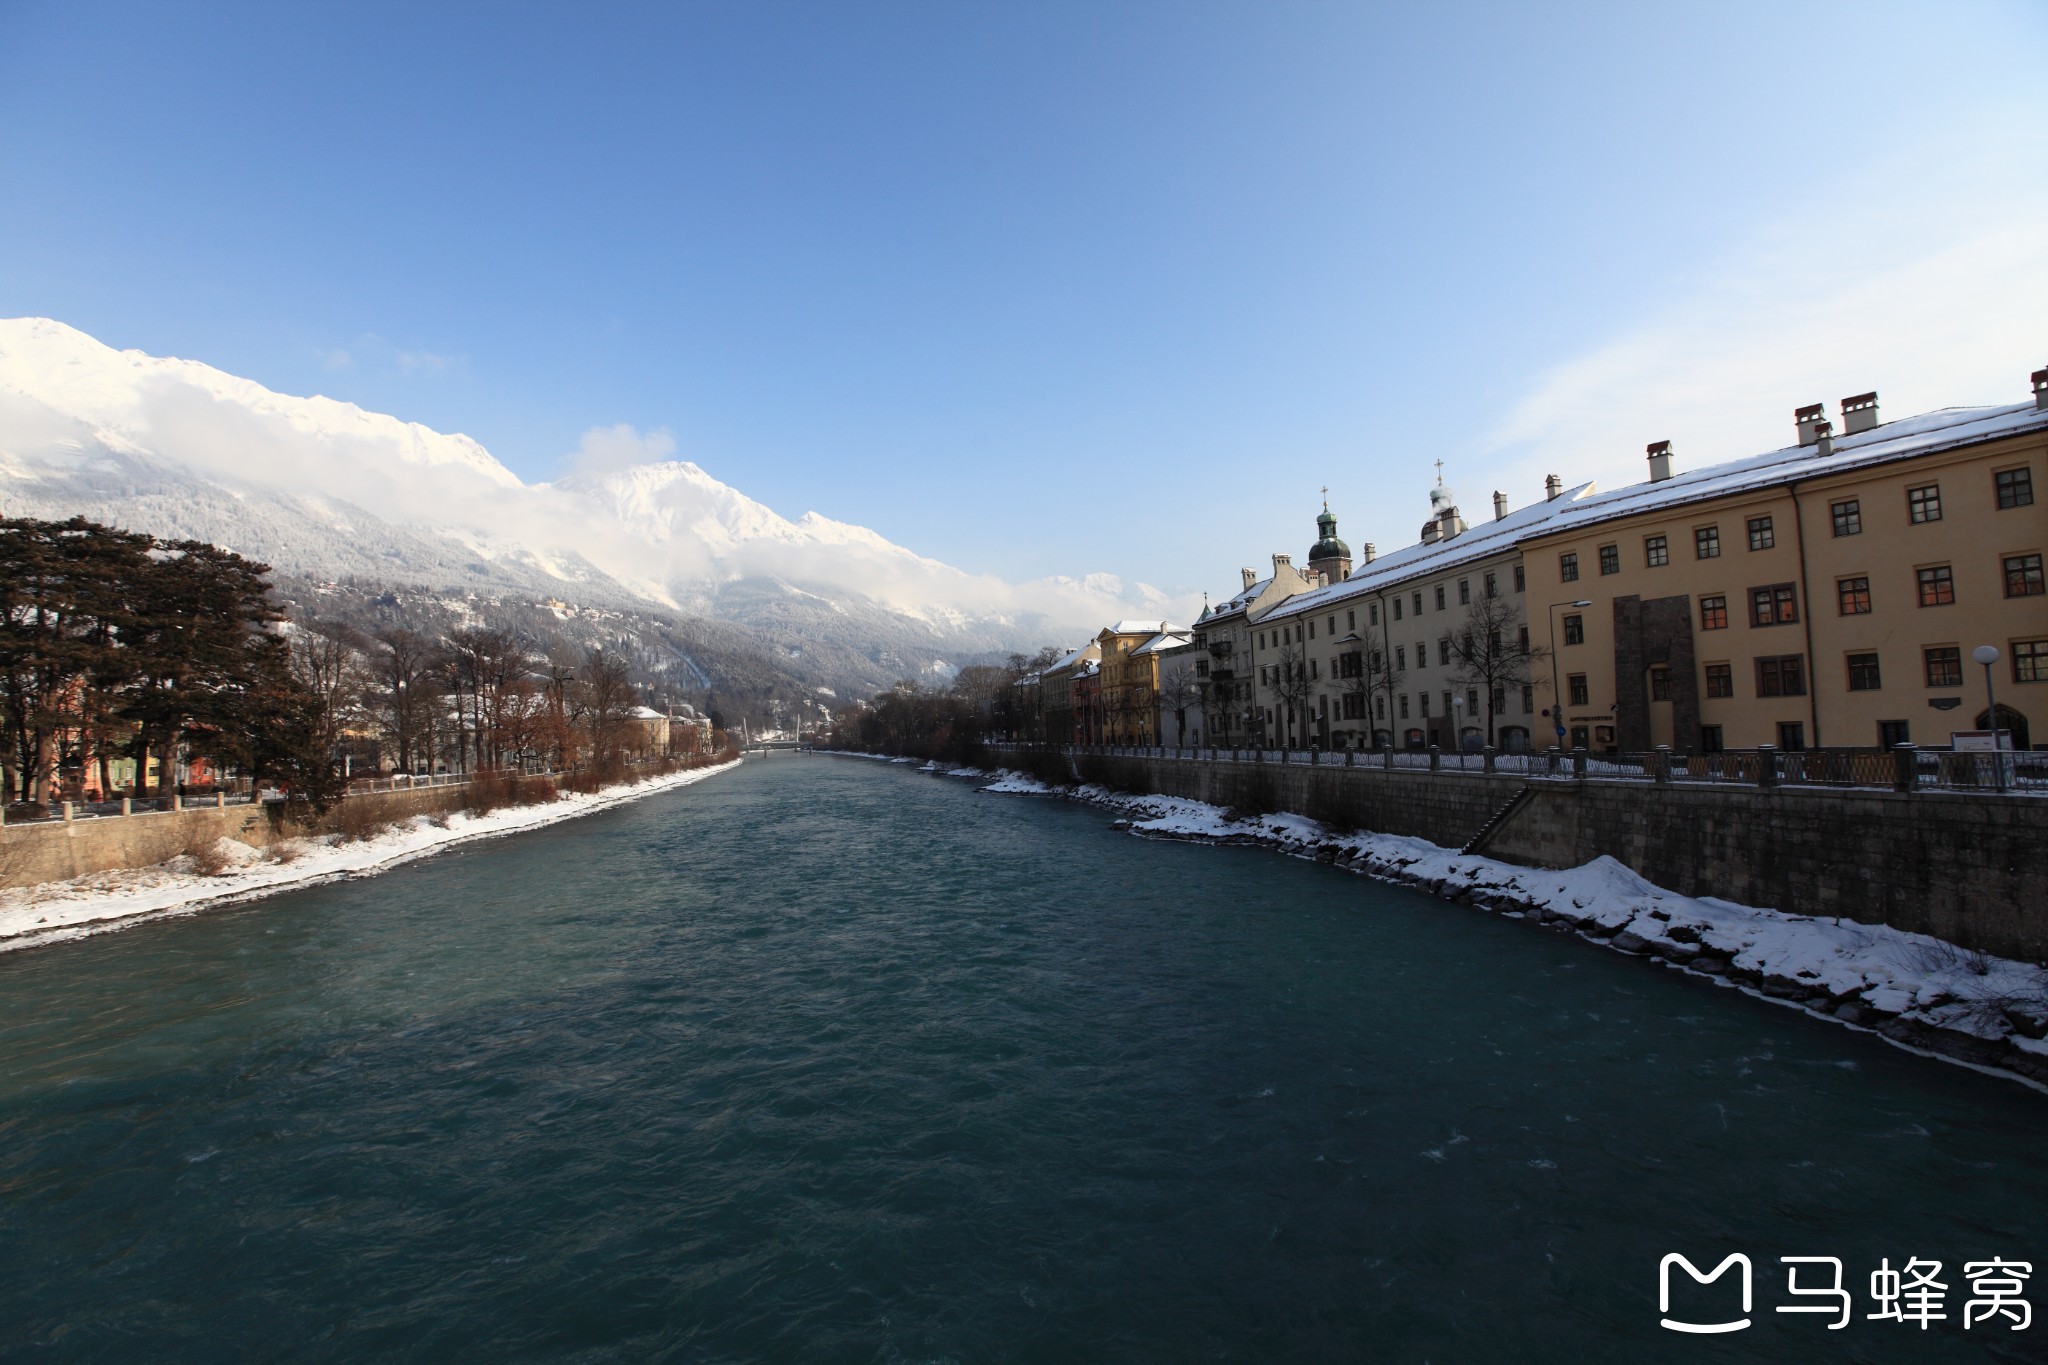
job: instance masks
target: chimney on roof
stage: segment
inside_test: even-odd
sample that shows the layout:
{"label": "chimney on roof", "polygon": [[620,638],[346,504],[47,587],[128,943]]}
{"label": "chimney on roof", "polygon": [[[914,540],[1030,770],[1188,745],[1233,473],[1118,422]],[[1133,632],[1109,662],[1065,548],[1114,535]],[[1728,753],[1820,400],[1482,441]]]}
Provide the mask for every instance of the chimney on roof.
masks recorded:
{"label": "chimney on roof", "polygon": [[1562,491],[1562,482],[1560,476],[1553,474],[1546,476],[1545,489],[1546,501],[1554,500],[1560,496]]}
{"label": "chimney on roof", "polygon": [[1252,587],[1256,581],[1256,571],[1252,568],[1246,567],[1241,569],[1242,581],[1242,588],[1247,589]]}
{"label": "chimney on roof", "polygon": [[1508,511],[1508,499],[1504,492],[1496,490],[1493,495],[1494,516],[1496,520],[1504,519]]}
{"label": "chimney on roof", "polygon": [[2033,372],[2030,378],[2034,393],[2036,411],[2048,411],[2048,368]]}
{"label": "chimney on roof", "polygon": [[[1376,546],[1371,542],[1365,542],[1362,546],[1362,554],[1361,563],[1372,563],[1376,557]],[[2048,374],[2048,370],[2042,373]]]}
{"label": "chimney on roof", "polygon": [[1646,448],[1650,472],[1649,481],[1655,483],[1669,480],[1673,476],[1671,442],[1666,440],[1649,444]]}
{"label": "chimney on roof", "polygon": [[1874,391],[1841,399],[1841,410],[1844,435],[1852,435],[1872,429],[1879,424],[1877,395]]}
{"label": "chimney on roof", "polygon": [[1291,554],[1275,553],[1272,558],[1275,579],[1280,576],[1282,569],[1292,571]]}
{"label": "chimney on roof", "polygon": [[1820,457],[1825,458],[1832,456],[1832,424],[1824,416],[1813,423],[1813,442]]}
{"label": "chimney on roof", "polygon": [[1803,446],[1813,445],[1818,438],[1818,428],[1827,426],[1824,404],[1812,404],[1795,409],[1795,421],[1798,433],[1798,445]]}

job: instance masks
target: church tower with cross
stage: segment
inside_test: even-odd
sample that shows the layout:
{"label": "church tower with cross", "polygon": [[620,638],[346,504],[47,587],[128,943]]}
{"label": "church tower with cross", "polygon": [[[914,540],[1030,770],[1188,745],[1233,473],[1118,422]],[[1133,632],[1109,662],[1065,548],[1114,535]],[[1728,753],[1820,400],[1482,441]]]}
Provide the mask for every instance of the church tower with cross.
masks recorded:
{"label": "church tower with cross", "polygon": [[1468,529],[1458,507],[1455,495],[1444,483],[1442,473],[1443,463],[1440,459],[1435,462],[1437,471],[1437,484],[1429,491],[1430,517],[1422,526],[1421,537],[1422,544],[1433,544],[1453,538]]}
{"label": "church tower with cross", "polygon": [[1342,582],[1349,575],[1352,563],[1350,550],[1344,541],[1338,538],[1336,519],[1329,509],[1327,497],[1328,490],[1326,485],[1323,489],[1323,510],[1317,518],[1319,538],[1309,552],[1307,564],[1310,574],[1322,573],[1330,583]]}

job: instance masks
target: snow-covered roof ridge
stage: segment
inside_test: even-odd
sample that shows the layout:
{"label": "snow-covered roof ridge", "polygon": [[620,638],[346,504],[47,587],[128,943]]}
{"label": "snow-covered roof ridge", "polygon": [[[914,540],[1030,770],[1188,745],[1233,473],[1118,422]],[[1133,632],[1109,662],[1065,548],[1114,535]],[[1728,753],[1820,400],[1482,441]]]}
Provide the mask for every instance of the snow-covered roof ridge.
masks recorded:
{"label": "snow-covered roof ridge", "polygon": [[1679,474],[1663,481],[1632,485],[1581,500],[1563,520],[1573,529],[1660,508],[1769,488],[1909,458],[2048,427],[2048,412],[2026,403],[1988,407],[1942,409],[1886,423],[1861,433],[1834,437],[1826,454],[1818,444],[1788,447]]}
{"label": "snow-covered roof ridge", "polygon": [[1119,635],[1136,635],[1141,634],[1149,636],[1183,629],[1163,620],[1121,620],[1108,628],[1110,632]]}
{"label": "snow-covered roof ridge", "polygon": [[1507,551],[1522,542],[1659,509],[1782,486],[1799,481],[1933,453],[2038,429],[2048,431],[2048,412],[2022,403],[1989,407],[1943,409],[1878,425],[1867,432],[1833,438],[1831,451],[1823,455],[1820,445],[1788,447],[1602,493],[1590,482],[1510,513],[1506,518],[1475,525],[1452,539],[1411,545],[1359,567],[1349,579],[1288,598],[1266,616],[1271,619],[1303,614]]}
{"label": "snow-covered roof ridge", "polygon": [[1256,581],[1228,600],[1212,608],[1209,619],[1213,620],[1230,613],[1243,611],[1272,583],[1271,576]]}
{"label": "snow-covered roof ridge", "polygon": [[1474,525],[1455,537],[1430,543],[1420,542],[1389,553],[1354,569],[1351,578],[1289,597],[1260,620],[1286,617],[1312,611],[1389,588],[1420,576],[1438,573],[1509,551],[1522,540],[1539,533],[1577,503],[1595,492],[1595,484],[1588,482],[1561,492],[1558,497],[1513,510],[1506,517]]}
{"label": "snow-covered roof ridge", "polygon": [[1176,629],[1159,633],[1132,651],[1133,655],[1153,654],[1191,642],[1191,633],[1185,630]]}

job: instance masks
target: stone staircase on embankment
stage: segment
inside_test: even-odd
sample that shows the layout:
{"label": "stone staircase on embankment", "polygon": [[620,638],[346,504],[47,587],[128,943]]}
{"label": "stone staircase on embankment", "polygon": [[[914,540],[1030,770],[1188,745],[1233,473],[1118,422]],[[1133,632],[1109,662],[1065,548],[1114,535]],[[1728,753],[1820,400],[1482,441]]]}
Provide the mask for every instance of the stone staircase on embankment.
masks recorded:
{"label": "stone staircase on embankment", "polygon": [[1462,847],[1461,853],[1468,855],[1477,855],[1498,830],[1527,804],[1534,794],[1535,788],[1533,784],[1523,783],[1510,798],[1494,811],[1480,828]]}

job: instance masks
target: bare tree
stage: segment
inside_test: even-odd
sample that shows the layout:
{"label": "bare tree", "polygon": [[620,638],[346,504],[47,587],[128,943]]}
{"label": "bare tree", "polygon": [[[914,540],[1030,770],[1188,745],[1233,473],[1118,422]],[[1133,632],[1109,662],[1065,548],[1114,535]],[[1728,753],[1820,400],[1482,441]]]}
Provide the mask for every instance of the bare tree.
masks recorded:
{"label": "bare tree", "polygon": [[372,679],[366,653],[370,642],[354,628],[339,623],[311,620],[299,624],[289,635],[288,664],[293,677],[312,700],[312,742],[318,753],[331,759],[345,746],[351,734],[360,734],[369,711],[365,698]]}
{"label": "bare tree", "polygon": [[[1283,742],[1290,746],[1307,732],[1308,709],[1316,688],[1308,674],[1308,657],[1302,646],[1290,640],[1281,645],[1275,657],[1277,673],[1273,687],[1285,710]],[[1297,713],[1300,717],[1301,729],[1296,731]]]}
{"label": "bare tree", "polygon": [[580,690],[576,686],[577,668],[557,658],[551,658],[539,676],[542,693],[542,714],[536,725],[538,746],[549,753],[553,767],[560,769],[568,767],[574,759],[574,734],[582,713]]}
{"label": "bare tree", "polygon": [[1449,639],[1454,681],[1482,689],[1485,699],[1487,745],[1495,744],[1496,696],[1508,687],[1530,684],[1533,666],[1548,658],[1549,650],[1531,643],[1508,599],[1495,593],[1477,596],[1468,608],[1465,620]]}
{"label": "bare tree", "polygon": [[381,634],[369,652],[364,699],[371,717],[396,751],[397,768],[411,774],[417,762],[424,759],[431,766],[434,748],[435,720],[443,698],[443,652],[437,643],[412,631],[394,630]]}
{"label": "bare tree", "polygon": [[629,668],[624,658],[600,648],[591,650],[578,672],[577,683],[584,726],[589,737],[591,768],[602,780],[616,777],[622,765],[623,747],[632,709],[638,704],[638,697],[628,679]]}
{"label": "bare tree", "polygon": [[1161,657],[1159,699],[1162,708],[1173,712],[1177,725],[1176,744],[1186,743],[1188,711],[1204,706],[1209,688],[1206,681],[1197,675],[1196,662],[1190,651]]}
{"label": "bare tree", "polygon": [[1391,732],[1394,697],[1405,681],[1405,671],[1397,667],[1382,639],[1369,635],[1359,638],[1357,650],[1343,656],[1343,692],[1357,698],[1370,730],[1376,731],[1381,718],[1377,709],[1383,709]]}
{"label": "bare tree", "polygon": [[465,723],[478,769],[499,766],[507,753],[506,712],[512,688],[530,672],[528,654],[518,638],[509,631],[486,628],[464,628],[451,633],[449,644],[449,674],[460,712],[466,716]]}
{"label": "bare tree", "polygon": [[1357,716],[1348,718],[1364,720],[1368,739],[1376,727],[1373,711],[1373,702],[1384,665],[1383,652],[1371,639],[1353,635],[1340,642],[1348,647],[1336,657],[1335,664],[1338,670],[1339,692],[1349,710],[1355,708]]}

